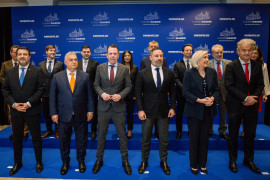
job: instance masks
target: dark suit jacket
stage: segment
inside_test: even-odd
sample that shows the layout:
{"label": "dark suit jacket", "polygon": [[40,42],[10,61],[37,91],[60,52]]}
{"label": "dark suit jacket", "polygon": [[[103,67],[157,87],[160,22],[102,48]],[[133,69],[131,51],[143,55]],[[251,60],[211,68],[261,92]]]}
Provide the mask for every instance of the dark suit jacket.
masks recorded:
{"label": "dark suit jacket", "polygon": [[[229,109],[238,111],[242,109],[243,106],[242,103],[248,95],[260,96],[264,87],[262,68],[261,64],[252,60],[250,60],[251,66],[251,70],[250,81],[248,85],[241,63],[239,59],[237,59],[227,65],[226,68],[225,73],[225,86],[228,92],[226,99],[227,108]],[[258,102],[253,105],[254,108],[258,108]]]}
{"label": "dark suit jacket", "polygon": [[62,62],[55,60],[54,61],[54,66],[52,70],[51,76],[49,76],[48,71],[46,66],[47,60],[41,62],[40,61],[39,66],[42,70],[42,71],[44,74],[46,78],[45,77],[45,82],[46,90],[44,94],[43,93],[43,97],[49,97],[51,84],[52,79],[54,75],[55,74],[63,70],[64,70],[64,66]]}
{"label": "dark suit jacket", "polygon": [[[118,63],[118,65],[116,75],[113,84],[111,84],[109,79],[108,72],[108,63],[103,63],[97,67],[97,69],[94,86],[97,93],[99,97],[98,106],[98,110],[101,111],[107,111],[110,107],[112,105],[114,111],[117,112],[122,112],[126,111],[126,104],[125,99],[132,87],[131,81],[130,79],[129,70],[125,65]],[[100,96],[104,93],[106,93],[110,95],[116,94],[120,94],[121,98],[119,102],[109,101],[104,101],[102,97]]]}
{"label": "dark suit jacket", "polygon": [[[175,91],[175,84],[174,73],[166,67],[162,67],[163,71],[164,77],[161,89],[159,92],[157,88],[153,78],[151,67],[148,67],[138,73],[138,76],[136,84],[136,99],[138,108],[138,112],[143,110],[146,114],[147,118],[153,119],[157,117],[157,115],[161,115],[163,117],[167,117],[168,115],[169,109],[175,109],[176,104]],[[171,108],[169,107],[168,94],[169,93]]]}
{"label": "dark suit jacket", "polygon": [[72,94],[66,70],[64,70],[54,75],[51,85],[50,96],[50,115],[59,115],[59,121],[66,122],[70,122],[72,118],[72,114],[74,113],[75,119],[78,121],[87,121],[87,112],[94,112],[94,108],[90,78],[88,74],[83,72],[84,71],[77,70],[77,74],[76,76],[74,92]]}
{"label": "dark suit jacket", "polygon": [[[30,64],[26,72],[22,87],[20,84],[19,73],[19,66],[14,67],[10,69],[6,72],[6,79],[3,86],[2,91],[4,97],[5,97],[6,101],[10,106],[11,108],[14,103],[24,103],[28,102],[32,105],[31,106],[25,113],[25,115],[35,115],[40,113],[41,111],[41,100],[40,100],[45,90],[44,79],[44,75],[41,70],[40,68]],[[11,109],[11,114],[14,116],[21,116],[21,112],[18,111],[12,108]]]}
{"label": "dark suit jacket", "polygon": [[[204,98],[203,87],[203,81],[200,79],[202,78],[196,68],[191,68],[185,72],[184,80],[183,85],[182,92],[183,90],[183,95],[186,100],[184,111],[184,115],[187,117],[197,118],[195,119],[203,120],[204,114],[204,109],[205,105],[201,103],[195,102],[198,98],[202,99]],[[217,77],[217,74],[215,70],[207,67],[205,70],[205,75],[209,96],[209,97],[213,96],[215,98],[215,102],[218,102],[219,96],[219,89]],[[211,117],[213,118],[216,114],[217,112],[216,107],[216,103],[214,103],[211,107]]]}
{"label": "dark suit jacket", "polygon": [[177,95],[176,95],[178,99],[180,98],[184,100],[183,96],[182,95],[182,91],[183,83],[184,75],[186,70],[186,66],[183,60],[179,60],[181,61],[175,63],[174,68],[175,77],[176,85]]}
{"label": "dark suit jacket", "polygon": [[[100,64],[96,61],[91,59],[89,59],[86,71],[86,74],[87,72],[90,76],[90,79],[93,86],[94,84],[95,78],[97,67]],[[78,69],[83,71],[83,66],[82,62],[83,63],[81,59],[78,63]]]}
{"label": "dark suit jacket", "polygon": [[[149,67],[151,66],[151,62],[149,57],[144,57],[141,61],[140,70],[141,72],[144,68]],[[161,66],[166,67],[167,67],[167,62],[165,57],[163,57],[163,65]]]}
{"label": "dark suit jacket", "polygon": [[3,62],[1,67],[0,76],[0,81],[3,86],[4,83],[7,70],[11,69],[13,67],[12,60],[8,60],[8,61]]}
{"label": "dark suit jacket", "polygon": [[134,65],[133,65],[135,69],[135,73],[130,72],[130,77],[132,85],[132,88],[130,92],[127,97],[127,98],[131,98],[130,99],[134,97],[135,97],[135,89],[136,83],[138,72],[138,66]]}

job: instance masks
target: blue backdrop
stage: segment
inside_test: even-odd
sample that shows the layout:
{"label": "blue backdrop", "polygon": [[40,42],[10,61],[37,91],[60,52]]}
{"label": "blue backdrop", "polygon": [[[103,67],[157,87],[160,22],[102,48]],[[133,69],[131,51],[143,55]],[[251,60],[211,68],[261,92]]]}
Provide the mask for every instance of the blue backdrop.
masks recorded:
{"label": "blue backdrop", "polygon": [[224,59],[233,60],[237,58],[236,47],[236,43],[243,38],[253,38],[261,48],[266,57],[268,53],[269,27],[269,13],[270,5],[236,4],[223,4],[219,5],[195,4],[137,4],[135,5],[102,5],[68,6],[28,7],[18,7],[12,8],[12,26],[13,44],[17,44],[21,46],[26,46],[31,50],[32,58],[32,63],[36,65],[40,62],[46,59],[45,47],[50,44],[55,45],[57,50],[56,59],[63,61],[65,54],[69,51],[75,51],[81,60],[80,50],[83,45],[90,45],[92,53],[91,58],[102,63],[106,62],[106,50],[108,45],[115,44],[119,47],[120,53],[127,49],[133,52],[134,64],[140,66],[140,60],[144,57],[149,55],[147,48],[149,42],[153,40],[158,41],[167,59],[169,68],[173,69],[174,63],[182,59],[181,49],[183,45],[189,43],[193,44],[194,50],[204,49],[211,51],[211,47],[215,44],[220,44],[224,46]]}

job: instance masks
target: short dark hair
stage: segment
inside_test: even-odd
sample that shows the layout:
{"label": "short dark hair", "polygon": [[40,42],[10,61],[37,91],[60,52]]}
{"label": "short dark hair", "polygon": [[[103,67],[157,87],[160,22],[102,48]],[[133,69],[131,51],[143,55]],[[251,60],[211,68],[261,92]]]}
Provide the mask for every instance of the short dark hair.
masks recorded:
{"label": "short dark hair", "polygon": [[19,48],[21,46],[16,45],[12,45],[10,49],[10,53],[11,51],[12,53],[14,48]]}
{"label": "short dark hair", "polygon": [[192,44],[185,44],[182,48],[182,53],[184,51],[185,47],[190,46],[192,49],[193,51],[193,47]]}
{"label": "short dark hair", "polygon": [[91,53],[91,49],[88,45],[84,45],[81,49],[81,51],[84,49],[88,49],[89,47]]}
{"label": "short dark hair", "polygon": [[45,51],[48,51],[50,49],[56,49],[55,46],[51,45],[47,45],[49,46],[46,46]]}
{"label": "short dark hair", "polygon": [[157,47],[156,47],[154,48],[150,51],[150,57],[152,55],[154,51],[159,50],[161,50],[163,54],[163,50],[161,48]]}
{"label": "short dark hair", "polygon": [[118,51],[119,54],[119,50],[118,47],[114,44],[113,44],[111,45],[107,48],[107,52],[108,54],[108,50],[111,46],[111,48],[116,48]]}
{"label": "short dark hair", "polygon": [[29,51],[28,52],[28,55],[31,56],[30,51],[27,47],[19,47],[16,52],[16,56],[18,52],[18,50],[22,49],[25,50]]}

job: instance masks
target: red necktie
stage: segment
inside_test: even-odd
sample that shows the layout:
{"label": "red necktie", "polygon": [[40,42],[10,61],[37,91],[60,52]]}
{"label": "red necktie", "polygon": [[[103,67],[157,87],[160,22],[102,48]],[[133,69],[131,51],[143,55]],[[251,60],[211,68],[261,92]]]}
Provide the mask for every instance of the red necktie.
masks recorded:
{"label": "red necktie", "polygon": [[249,72],[248,67],[249,63],[245,63],[244,66],[245,64],[245,75],[248,83],[249,85]]}
{"label": "red necktie", "polygon": [[220,81],[222,77],[221,67],[220,66],[220,62],[217,62],[217,75],[219,79]]}
{"label": "red necktie", "polygon": [[114,80],[114,69],[113,71],[114,65],[111,65],[110,76],[110,83],[113,84]]}

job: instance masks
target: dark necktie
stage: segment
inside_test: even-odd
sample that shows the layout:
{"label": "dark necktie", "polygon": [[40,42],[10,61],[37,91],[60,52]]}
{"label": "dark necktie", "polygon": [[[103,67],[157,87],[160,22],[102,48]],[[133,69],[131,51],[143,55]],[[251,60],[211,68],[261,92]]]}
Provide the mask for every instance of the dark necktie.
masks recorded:
{"label": "dark necktie", "polygon": [[20,81],[21,87],[22,85],[24,80],[25,74],[24,70],[26,69],[22,67],[20,68],[22,72],[21,71]]}
{"label": "dark necktie", "polygon": [[161,86],[161,79],[159,71],[159,68],[155,68],[155,69],[157,72],[157,88],[160,92]]}
{"label": "dark necktie", "polygon": [[14,67],[17,66],[17,62],[14,62]]}
{"label": "dark necktie", "polygon": [[219,79],[220,81],[222,77],[222,75],[221,68],[220,63],[221,62],[217,62],[217,75]]}
{"label": "dark necktie", "polygon": [[249,63],[247,63],[243,64],[245,65],[245,74],[248,84],[249,82],[249,72],[248,67]]}
{"label": "dark necktie", "polygon": [[187,69],[191,69],[190,68],[189,60],[185,61],[187,62]]}
{"label": "dark necktie", "polygon": [[87,60],[84,60],[83,71],[86,72],[87,68]]}
{"label": "dark necktie", "polygon": [[113,84],[114,80],[114,68],[113,70],[114,66],[115,65],[109,65],[111,66],[110,73],[110,83]]}
{"label": "dark necktie", "polygon": [[52,61],[49,61],[48,69],[48,73],[50,77],[51,75],[51,65]]}

